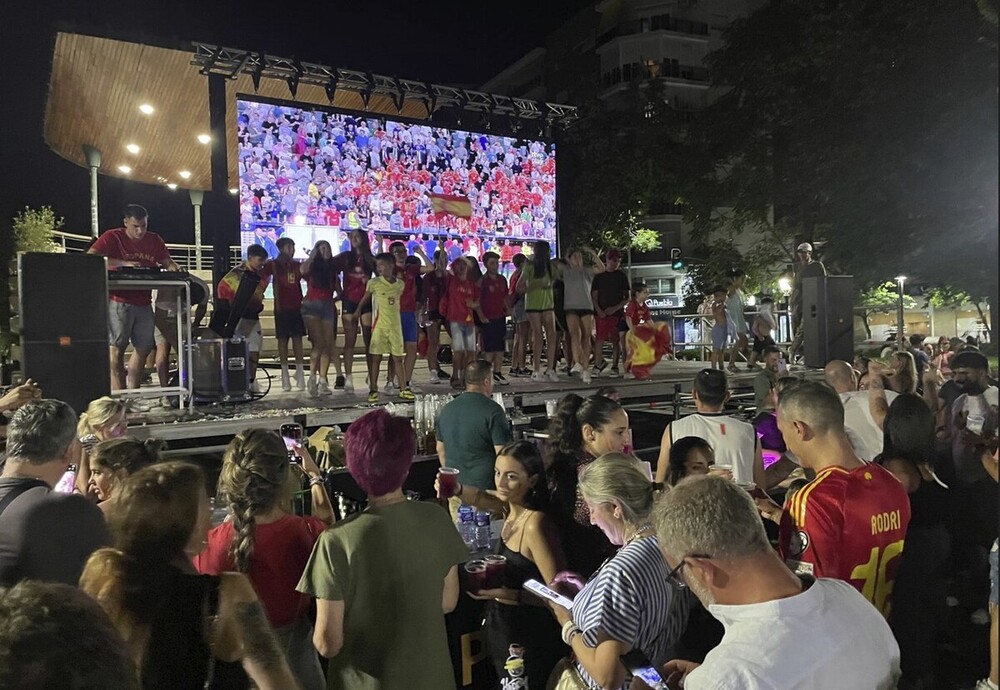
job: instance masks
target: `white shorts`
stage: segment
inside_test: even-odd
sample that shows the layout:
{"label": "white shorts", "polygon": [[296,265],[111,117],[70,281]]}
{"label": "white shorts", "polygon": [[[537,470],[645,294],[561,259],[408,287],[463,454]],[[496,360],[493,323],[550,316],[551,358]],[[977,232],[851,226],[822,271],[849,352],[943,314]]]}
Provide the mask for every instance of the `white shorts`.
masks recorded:
{"label": "white shorts", "polygon": [[474,324],[461,324],[454,322],[450,322],[450,332],[452,344],[452,348],[454,352],[476,352],[476,333]]}
{"label": "white shorts", "polygon": [[262,331],[259,320],[253,319],[241,319],[237,326],[235,333],[241,336],[247,341],[249,353],[259,353],[262,348],[263,340]]}

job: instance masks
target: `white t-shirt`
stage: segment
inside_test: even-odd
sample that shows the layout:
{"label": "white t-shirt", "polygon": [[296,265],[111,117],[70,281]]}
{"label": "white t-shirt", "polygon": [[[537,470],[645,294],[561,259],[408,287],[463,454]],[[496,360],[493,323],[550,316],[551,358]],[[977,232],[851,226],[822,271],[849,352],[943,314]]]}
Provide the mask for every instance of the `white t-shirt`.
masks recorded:
{"label": "white t-shirt", "polygon": [[716,464],[732,466],[733,480],[739,483],[749,483],[754,481],[753,468],[757,437],[753,426],[745,421],[720,413],[696,413],[669,423],[671,444],[684,437],[697,436],[707,441],[712,447]]}
{"label": "white t-shirt", "polygon": [[950,420],[952,425],[951,431],[953,460],[956,468],[957,478],[964,483],[973,483],[989,477],[978,458],[963,444],[960,432],[954,425],[962,413],[967,413],[967,426],[972,431],[977,431],[977,427],[981,428],[989,413],[990,406],[995,414],[998,407],[998,387],[990,386],[980,395],[961,394],[952,404]]}
{"label": "white t-shirt", "polygon": [[734,606],[712,605],[709,610],[724,626],[725,632],[720,644],[707,654],[703,664],[689,674],[685,680],[684,690],[841,690],[848,689],[885,690],[895,687],[900,674],[900,652],[889,626],[877,609],[849,584],[835,579],[818,579],[804,592],[792,597],[758,604]]}
{"label": "white t-shirt", "polygon": [[[845,419],[845,427],[851,437],[855,452],[861,459],[869,462],[882,452],[884,436],[883,431],[876,422],[870,411],[869,391],[852,391],[839,394],[844,407]],[[892,391],[885,390],[886,402],[891,405],[898,394]]]}

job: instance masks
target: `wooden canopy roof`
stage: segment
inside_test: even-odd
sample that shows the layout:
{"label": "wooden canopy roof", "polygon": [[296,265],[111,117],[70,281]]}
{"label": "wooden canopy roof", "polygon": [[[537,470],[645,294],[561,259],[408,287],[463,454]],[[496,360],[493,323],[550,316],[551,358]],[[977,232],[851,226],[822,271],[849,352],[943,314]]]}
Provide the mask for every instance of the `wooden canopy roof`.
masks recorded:
{"label": "wooden canopy roof", "polygon": [[[194,52],[60,31],[56,36],[43,133],[48,146],[66,160],[87,167],[83,146],[91,146],[102,152],[101,174],[154,184],[176,184],[182,188],[207,190],[211,188],[211,145],[199,142],[198,136],[210,133],[208,80],[192,62]],[[366,107],[360,94],[345,90],[336,91],[332,105],[323,87],[303,83],[298,87],[294,101],[414,119],[427,119],[429,110],[423,101],[408,98],[399,112],[389,95],[373,94]],[[235,125],[236,94],[257,94],[265,98],[289,100],[289,86],[277,79],[263,79],[256,90],[251,76],[243,73],[227,81],[227,113]],[[229,187],[238,187],[236,126],[227,129]],[[140,105],[151,105],[154,111],[148,115],[140,111]],[[129,152],[128,145],[139,146],[138,154]],[[181,170],[191,173],[187,180],[180,176]],[[120,166],[131,168],[127,174]]]}

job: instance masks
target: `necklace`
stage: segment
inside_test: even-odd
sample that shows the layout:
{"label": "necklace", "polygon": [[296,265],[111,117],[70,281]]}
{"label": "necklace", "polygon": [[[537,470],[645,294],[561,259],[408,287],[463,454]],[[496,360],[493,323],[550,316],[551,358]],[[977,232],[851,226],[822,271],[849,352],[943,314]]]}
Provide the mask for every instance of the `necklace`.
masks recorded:
{"label": "necklace", "polygon": [[652,529],[652,523],[646,522],[639,526],[633,534],[629,538],[625,540],[619,550],[619,552],[635,541],[649,535],[644,535],[645,532]]}
{"label": "necklace", "polygon": [[506,544],[509,540],[532,511],[528,509],[524,509],[522,513],[514,522],[510,524],[508,530],[508,524],[506,521],[503,528],[501,531],[501,538]]}

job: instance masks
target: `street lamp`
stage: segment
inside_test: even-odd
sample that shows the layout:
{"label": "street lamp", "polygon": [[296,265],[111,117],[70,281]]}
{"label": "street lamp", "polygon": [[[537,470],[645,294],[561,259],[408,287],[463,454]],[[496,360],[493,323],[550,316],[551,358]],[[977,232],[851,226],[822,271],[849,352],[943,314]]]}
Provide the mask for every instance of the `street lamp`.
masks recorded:
{"label": "street lamp", "polygon": [[897,331],[896,338],[898,351],[902,351],[906,350],[904,334],[904,285],[907,278],[901,275],[895,278],[898,288],[897,321]]}

